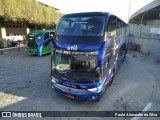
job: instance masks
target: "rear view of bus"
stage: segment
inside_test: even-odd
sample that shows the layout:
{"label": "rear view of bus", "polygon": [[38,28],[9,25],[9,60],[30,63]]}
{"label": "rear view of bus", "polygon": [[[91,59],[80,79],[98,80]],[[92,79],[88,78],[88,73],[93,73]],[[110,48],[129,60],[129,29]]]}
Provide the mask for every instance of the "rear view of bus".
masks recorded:
{"label": "rear view of bus", "polygon": [[114,75],[117,67],[117,62],[118,58],[115,58],[114,49],[115,36],[107,38],[107,26],[109,15],[109,13],[97,12],[90,13],[81,13],[64,15],[59,22],[57,29],[56,36],[57,34],[57,40],[54,44],[54,49],[52,53],[51,66],[51,83],[53,90],[69,98],[73,99],[82,100],[95,101],[99,101],[106,88],[111,84]]}
{"label": "rear view of bus", "polygon": [[[27,41],[28,41],[27,48],[28,54],[36,54],[37,56],[38,52],[38,47],[42,44],[47,40],[54,37],[55,30],[43,30],[41,31],[33,31],[28,34]],[[52,50],[52,42],[50,42],[46,43],[48,44],[42,45],[42,54],[46,54],[51,52]]]}

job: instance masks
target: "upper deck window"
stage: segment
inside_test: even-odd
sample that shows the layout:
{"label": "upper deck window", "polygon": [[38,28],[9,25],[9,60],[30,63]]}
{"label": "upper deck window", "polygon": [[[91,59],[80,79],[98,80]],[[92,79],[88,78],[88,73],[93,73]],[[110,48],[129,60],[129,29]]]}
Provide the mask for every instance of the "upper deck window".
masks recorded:
{"label": "upper deck window", "polygon": [[105,23],[105,17],[103,16],[90,16],[88,17],[67,17],[61,18],[61,19],[58,26],[57,31],[57,35],[64,35],[81,36],[103,36]]}

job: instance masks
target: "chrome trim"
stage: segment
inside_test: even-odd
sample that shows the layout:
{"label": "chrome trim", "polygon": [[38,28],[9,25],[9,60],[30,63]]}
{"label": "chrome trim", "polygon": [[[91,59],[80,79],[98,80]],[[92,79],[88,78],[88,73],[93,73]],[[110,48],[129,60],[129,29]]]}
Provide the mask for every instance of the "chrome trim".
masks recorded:
{"label": "chrome trim", "polygon": [[71,92],[82,93],[88,93],[90,92],[83,89],[77,89],[65,86],[59,84],[55,84],[53,85],[65,91]]}

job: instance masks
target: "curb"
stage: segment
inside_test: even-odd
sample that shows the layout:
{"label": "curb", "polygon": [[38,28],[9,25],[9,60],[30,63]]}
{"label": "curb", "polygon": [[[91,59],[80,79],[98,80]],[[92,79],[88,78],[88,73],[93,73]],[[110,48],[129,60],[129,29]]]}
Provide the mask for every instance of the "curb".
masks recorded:
{"label": "curb", "polygon": [[0,49],[0,55],[3,55],[8,54],[12,52],[24,52],[26,50],[26,46],[21,46],[23,47],[16,47],[6,48]]}

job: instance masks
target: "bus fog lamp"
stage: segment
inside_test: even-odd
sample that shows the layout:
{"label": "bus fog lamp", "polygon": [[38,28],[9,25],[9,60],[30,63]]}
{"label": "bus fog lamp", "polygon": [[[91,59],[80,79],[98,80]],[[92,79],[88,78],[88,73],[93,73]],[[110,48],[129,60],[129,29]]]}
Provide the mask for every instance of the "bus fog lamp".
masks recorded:
{"label": "bus fog lamp", "polygon": [[92,96],[91,95],[90,100],[95,100],[96,98],[96,96]]}

